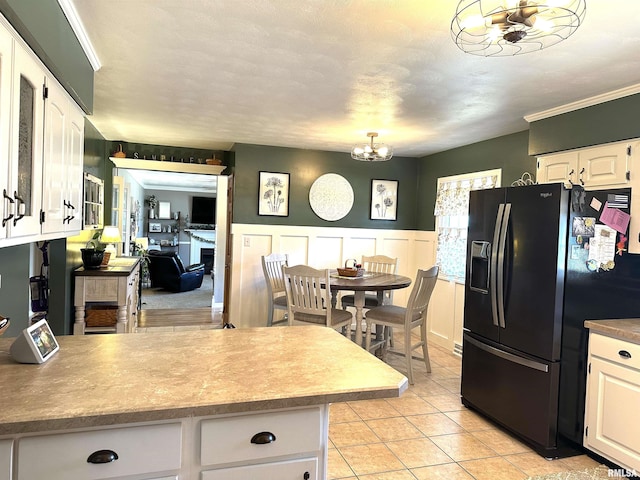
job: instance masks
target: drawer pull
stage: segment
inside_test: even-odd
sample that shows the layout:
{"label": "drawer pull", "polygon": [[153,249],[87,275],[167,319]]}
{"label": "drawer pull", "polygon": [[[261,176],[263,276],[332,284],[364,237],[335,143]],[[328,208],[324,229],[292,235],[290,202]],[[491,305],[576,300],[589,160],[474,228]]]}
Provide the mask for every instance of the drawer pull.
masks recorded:
{"label": "drawer pull", "polygon": [[254,435],[251,440],[251,443],[256,444],[266,444],[274,442],[276,440],[276,436],[273,433],[269,432],[261,432]]}
{"label": "drawer pull", "polygon": [[119,458],[116,452],[109,450],[101,450],[94,452],[88,457],[87,462],[94,464],[103,464],[113,462]]}
{"label": "drawer pull", "polygon": [[631,359],[632,357],[631,353],[625,350],[621,350],[617,353],[619,353],[619,357],[620,356],[627,359]]}

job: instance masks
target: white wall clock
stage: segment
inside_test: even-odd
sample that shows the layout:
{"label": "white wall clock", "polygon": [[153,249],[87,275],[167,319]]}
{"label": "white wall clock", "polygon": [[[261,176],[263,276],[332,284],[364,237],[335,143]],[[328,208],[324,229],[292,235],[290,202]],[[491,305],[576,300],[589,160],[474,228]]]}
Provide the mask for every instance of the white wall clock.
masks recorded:
{"label": "white wall clock", "polygon": [[333,173],[329,173],[318,177],[311,186],[309,194],[309,200],[311,207],[316,215],[321,218],[328,221],[336,221],[346,216],[350,211],[353,205],[354,199],[354,192],[349,182],[343,176]]}

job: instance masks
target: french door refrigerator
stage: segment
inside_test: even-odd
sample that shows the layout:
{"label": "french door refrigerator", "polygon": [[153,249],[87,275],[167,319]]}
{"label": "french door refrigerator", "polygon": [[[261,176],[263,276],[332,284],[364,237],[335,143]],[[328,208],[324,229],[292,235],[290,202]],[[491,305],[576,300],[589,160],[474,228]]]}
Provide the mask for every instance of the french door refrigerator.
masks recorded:
{"label": "french door refrigerator", "polygon": [[[586,267],[587,250],[571,228],[574,216],[592,217],[598,223],[598,212],[589,211],[589,199],[598,197],[604,205],[610,192],[567,191],[561,183],[528,186],[472,191],[470,197],[465,296],[461,395],[463,404],[479,411],[518,435],[543,456],[554,457],[575,452],[572,448],[582,444],[585,372],[588,331],[583,327],[584,319],[621,318],[640,314],[637,296],[628,294],[639,285],[640,261],[628,254],[616,261],[616,268],[606,272],[590,272]],[[576,261],[566,254],[578,239],[582,251],[572,250]],[[630,199],[630,190],[626,189],[623,194]],[[622,282],[626,287],[616,288]]]}

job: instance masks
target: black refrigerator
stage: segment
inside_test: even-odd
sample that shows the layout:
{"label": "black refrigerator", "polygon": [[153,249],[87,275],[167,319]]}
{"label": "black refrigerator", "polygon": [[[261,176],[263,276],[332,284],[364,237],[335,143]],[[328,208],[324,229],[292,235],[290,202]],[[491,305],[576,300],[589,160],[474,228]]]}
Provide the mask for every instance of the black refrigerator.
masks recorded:
{"label": "black refrigerator", "polygon": [[[471,191],[470,196],[465,295],[461,396],[463,404],[482,413],[520,437],[546,458],[573,454],[582,444],[588,332],[583,325],[586,319],[623,318],[640,315],[640,256],[626,254],[621,246],[612,262],[598,263],[593,238],[601,222],[604,209],[612,208],[623,216],[629,213],[630,189],[590,192],[581,189],[567,190],[561,183]],[[621,234],[605,227],[616,243],[624,240]]]}

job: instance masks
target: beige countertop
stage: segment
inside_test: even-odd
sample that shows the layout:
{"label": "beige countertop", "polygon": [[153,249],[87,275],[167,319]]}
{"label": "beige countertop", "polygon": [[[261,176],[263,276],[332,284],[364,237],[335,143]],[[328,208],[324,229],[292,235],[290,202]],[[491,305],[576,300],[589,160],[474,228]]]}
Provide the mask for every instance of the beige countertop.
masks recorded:
{"label": "beige countertop", "polygon": [[585,321],[584,326],[594,332],[601,333],[606,335],[623,339],[636,343],[640,343],[640,318],[634,318],[632,319],[595,320]]}
{"label": "beige countertop", "polygon": [[332,329],[324,327],[302,326],[136,334],[69,336],[57,337],[61,349],[43,365],[16,364],[8,353],[13,338],[0,338],[0,435],[87,427],[229,413],[247,412],[364,399],[398,397],[407,387],[407,378]]}

